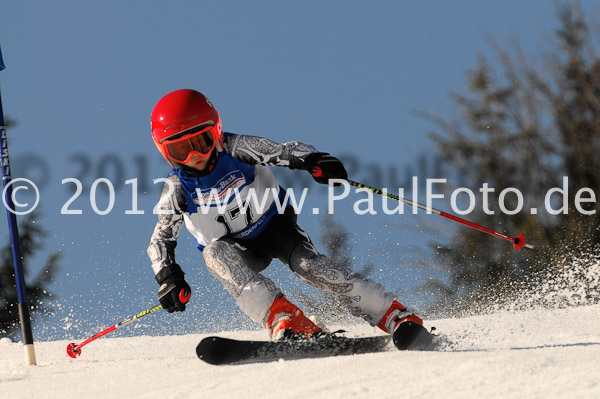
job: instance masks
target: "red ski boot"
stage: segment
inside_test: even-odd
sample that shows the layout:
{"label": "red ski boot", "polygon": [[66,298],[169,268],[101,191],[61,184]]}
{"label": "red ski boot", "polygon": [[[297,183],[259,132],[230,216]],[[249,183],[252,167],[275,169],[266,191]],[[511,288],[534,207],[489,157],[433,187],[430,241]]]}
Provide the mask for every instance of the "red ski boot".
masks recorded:
{"label": "red ski boot", "polygon": [[315,324],[304,315],[302,311],[289,301],[283,296],[275,299],[268,312],[265,321],[264,327],[269,330],[271,340],[300,339],[310,338],[316,334],[322,332],[322,329]]}
{"label": "red ski boot", "polygon": [[405,322],[410,321],[414,322],[422,326],[424,322],[410,310],[395,300],[394,300],[391,306],[377,326],[386,333],[393,334],[394,332],[400,324]]}

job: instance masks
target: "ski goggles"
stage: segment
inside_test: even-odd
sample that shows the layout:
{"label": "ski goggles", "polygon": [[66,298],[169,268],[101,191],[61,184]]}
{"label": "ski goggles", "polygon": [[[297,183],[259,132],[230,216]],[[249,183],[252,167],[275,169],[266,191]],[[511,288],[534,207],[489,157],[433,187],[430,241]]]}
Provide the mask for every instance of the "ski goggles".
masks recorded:
{"label": "ski goggles", "polygon": [[171,159],[180,163],[185,163],[189,162],[193,154],[197,154],[203,157],[208,157],[215,147],[216,143],[216,137],[218,137],[218,131],[216,126],[199,127],[191,129],[189,133],[185,133],[181,136],[174,139],[166,139],[161,143],[164,153]]}

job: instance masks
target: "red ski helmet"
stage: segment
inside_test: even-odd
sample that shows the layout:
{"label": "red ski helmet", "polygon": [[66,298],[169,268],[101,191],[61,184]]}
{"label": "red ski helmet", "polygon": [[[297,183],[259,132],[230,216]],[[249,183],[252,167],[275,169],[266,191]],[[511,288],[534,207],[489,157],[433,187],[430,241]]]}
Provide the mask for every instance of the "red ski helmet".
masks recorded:
{"label": "red ski helmet", "polygon": [[175,139],[183,135],[197,131],[199,127],[207,125],[212,126],[211,132],[215,143],[213,151],[223,151],[223,130],[221,121],[218,113],[209,99],[199,92],[191,89],[180,89],[167,94],[158,101],[151,113],[151,127],[153,140],[160,153],[171,166],[175,168],[177,160],[170,158],[163,143],[170,138]]}

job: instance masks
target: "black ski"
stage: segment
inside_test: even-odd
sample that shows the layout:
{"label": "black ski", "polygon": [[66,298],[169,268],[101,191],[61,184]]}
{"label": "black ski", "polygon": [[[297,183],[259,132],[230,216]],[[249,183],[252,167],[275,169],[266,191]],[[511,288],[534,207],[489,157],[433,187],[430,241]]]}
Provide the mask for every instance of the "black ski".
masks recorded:
{"label": "black ski", "polygon": [[304,340],[264,341],[237,340],[213,336],[205,338],[199,343],[196,349],[196,353],[201,360],[213,365],[236,364],[276,361],[280,359],[286,360],[335,356],[388,351],[391,347],[390,343],[391,339],[400,350],[426,350],[431,349],[433,336],[423,327],[419,324],[407,322],[401,330],[397,329],[393,337],[388,335],[352,338],[332,334],[317,338]]}
{"label": "black ski", "polygon": [[400,350],[429,350],[433,349],[434,340],[435,336],[420,324],[411,321],[407,321],[399,324],[393,334],[393,341],[395,346]]}
{"label": "black ski", "polygon": [[355,354],[385,351],[389,346],[390,336],[383,336],[352,338],[336,335],[328,335],[324,337],[302,340],[268,341],[257,341],[237,340],[213,336],[205,338],[200,342],[196,349],[196,353],[201,360],[213,365],[230,364],[237,364],[276,361],[280,359],[288,360],[292,359],[313,358]]}

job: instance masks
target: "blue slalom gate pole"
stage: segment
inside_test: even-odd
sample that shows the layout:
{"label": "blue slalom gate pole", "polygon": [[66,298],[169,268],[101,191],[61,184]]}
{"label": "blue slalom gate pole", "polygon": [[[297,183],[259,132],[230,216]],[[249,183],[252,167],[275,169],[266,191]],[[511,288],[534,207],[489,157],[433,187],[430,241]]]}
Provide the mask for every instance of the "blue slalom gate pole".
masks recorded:
{"label": "blue slalom gate pole", "polygon": [[[27,365],[35,365],[36,361],[30,315],[26,295],[26,289],[22,261],[22,257],[14,204],[13,199],[12,179],[11,174],[7,140],[1,95],[0,92],[0,128],[1,158],[2,178],[4,198],[8,220],[8,225],[10,237],[18,300],[18,307],[20,323]],[[0,48],[0,71],[5,69]]]}

